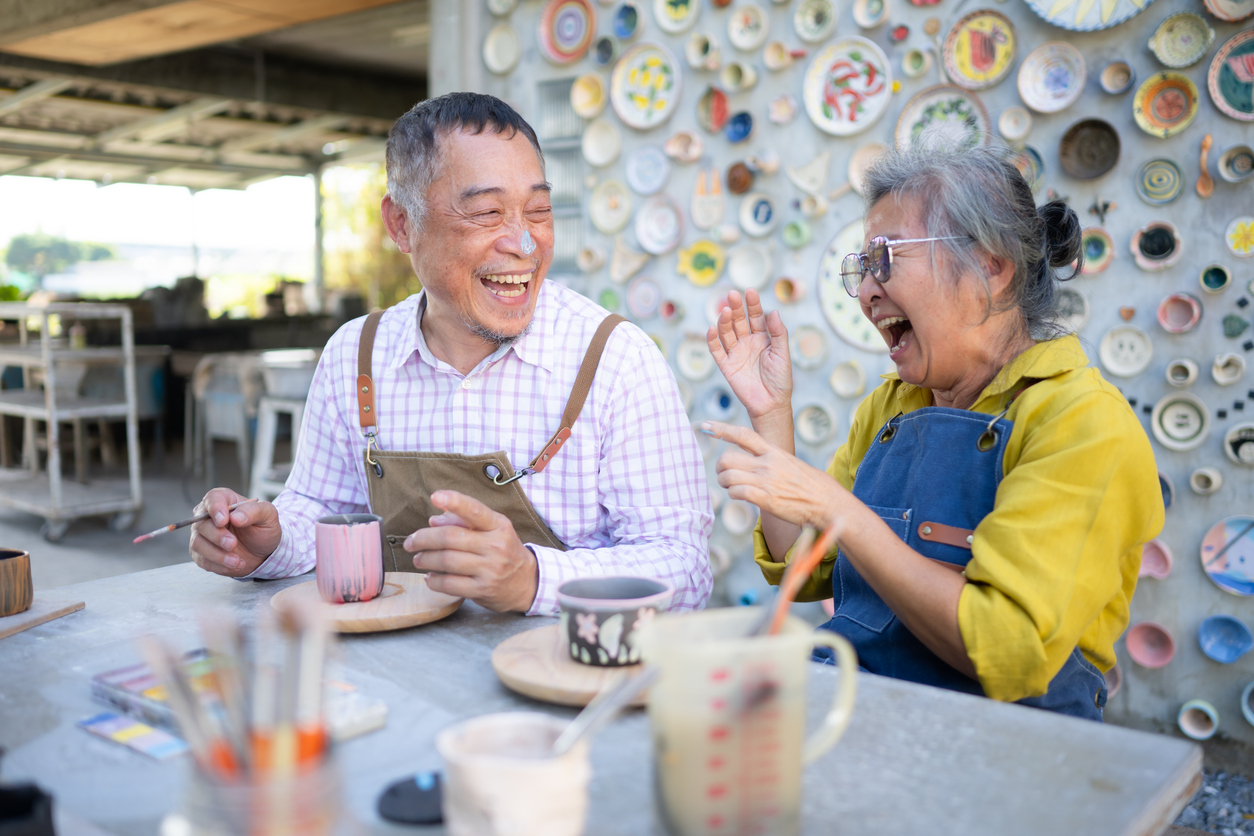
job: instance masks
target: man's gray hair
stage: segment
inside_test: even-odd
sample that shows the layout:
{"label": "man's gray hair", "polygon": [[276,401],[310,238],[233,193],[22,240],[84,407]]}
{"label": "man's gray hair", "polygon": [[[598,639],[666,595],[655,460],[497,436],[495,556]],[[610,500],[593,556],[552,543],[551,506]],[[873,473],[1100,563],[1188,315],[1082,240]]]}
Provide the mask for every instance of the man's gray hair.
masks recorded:
{"label": "man's gray hair", "polygon": [[[991,313],[993,301],[988,291],[987,256],[992,256],[1015,265],[1004,309],[1019,308],[1029,334],[1038,339],[1059,336],[1063,331],[1054,318],[1056,281],[1075,277],[1082,263],[1081,228],[1077,214],[1062,200],[1052,200],[1038,209],[1030,187],[1014,163],[1013,151],[1004,147],[950,148],[916,144],[904,150],[891,150],[876,161],[865,175],[863,192],[868,210],[888,195],[914,204],[930,238],[954,236],[956,240],[938,241],[932,246],[944,249],[950,257],[950,281],[970,272],[984,283]],[[1056,271],[1076,262],[1071,274],[1061,278]]]}
{"label": "man's gray hair", "polygon": [[544,159],[535,131],[510,105],[493,96],[467,92],[457,92],[420,102],[395,122],[389,133],[386,149],[386,162],[389,196],[406,211],[411,234],[421,232],[428,212],[427,192],[438,175],[441,161],[439,141],[456,130],[476,134],[487,131],[511,138],[520,131],[535,149],[543,171]]}

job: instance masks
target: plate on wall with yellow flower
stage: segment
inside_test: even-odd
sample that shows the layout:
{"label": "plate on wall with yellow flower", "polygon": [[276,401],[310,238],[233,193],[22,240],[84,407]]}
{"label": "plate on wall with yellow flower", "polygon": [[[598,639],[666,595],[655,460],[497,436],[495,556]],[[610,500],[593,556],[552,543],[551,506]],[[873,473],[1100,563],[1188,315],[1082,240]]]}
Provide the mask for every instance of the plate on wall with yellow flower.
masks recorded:
{"label": "plate on wall with yellow flower", "polygon": [[988,88],[1000,82],[1012,69],[1017,46],[1017,40],[1013,24],[1005,15],[991,9],[982,9],[964,16],[951,28],[945,39],[942,51],[944,66],[953,83],[966,89],[977,90]]}
{"label": "plate on wall with yellow flower", "polygon": [[1039,16],[1053,25],[1072,31],[1095,31],[1110,28],[1126,21],[1148,8],[1154,0],[1087,0],[1025,0],[1026,4]]}
{"label": "plate on wall with yellow flower", "polygon": [[803,90],[805,108],[813,123],[826,133],[838,136],[852,135],[866,130],[883,114],[891,98],[892,80],[890,65],[885,54],[874,42],[859,36],[837,38],[819,50],[806,72]]}
{"label": "plate on wall with yellow flower", "polygon": [[840,270],[842,261],[847,254],[862,251],[865,225],[859,219],[842,228],[831,240],[820,258],[818,272],[819,300],[822,311],[829,324],[838,336],[855,347],[871,353],[884,354],[888,352],[888,347],[876,328],[863,313],[857,299],[849,296],[845,289]]}
{"label": "plate on wall with yellow flower", "polygon": [[1225,229],[1225,243],[1230,252],[1234,255],[1241,258],[1248,258],[1254,255],[1254,215],[1234,218]]}
{"label": "plate on wall with yellow flower", "polygon": [[681,76],[675,56],[665,47],[657,43],[641,42],[628,49],[619,60],[612,74],[610,100],[615,112],[624,123],[633,128],[644,130],[658,126],[668,120],[678,104],[681,87]]}
{"label": "plate on wall with yellow flower", "polygon": [[654,0],[653,6],[654,18],[659,28],[669,34],[679,34],[685,32],[693,26],[699,15],[700,9],[700,0]]}
{"label": "plate on wall with yellow flower", "polygon": [[714,284],[720,277],[726,264],[727,256],[722,246],[712,240],[702,239],[693,243],[689,248],[679,250],[677,272],[698,287],[704,287]]}

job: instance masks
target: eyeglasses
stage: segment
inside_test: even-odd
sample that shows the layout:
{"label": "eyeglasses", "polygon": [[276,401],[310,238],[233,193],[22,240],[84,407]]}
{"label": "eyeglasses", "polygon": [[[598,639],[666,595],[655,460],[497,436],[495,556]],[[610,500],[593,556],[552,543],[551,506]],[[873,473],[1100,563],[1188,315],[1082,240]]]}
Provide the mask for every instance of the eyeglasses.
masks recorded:
{"label": "eyeglasses", "polygon": [[897,245],[959,239],[963,236],[934,237],[914,239],[904,239],[890,240],[882,236],[875,236],[871,241],[866,253],[851,253],[845,256],[842,262],[841,274],[845,289],[850,296],[856,298],[862,282],[869,272],[881,285],[890,279],[890,270],[893,260],[893,247]]}

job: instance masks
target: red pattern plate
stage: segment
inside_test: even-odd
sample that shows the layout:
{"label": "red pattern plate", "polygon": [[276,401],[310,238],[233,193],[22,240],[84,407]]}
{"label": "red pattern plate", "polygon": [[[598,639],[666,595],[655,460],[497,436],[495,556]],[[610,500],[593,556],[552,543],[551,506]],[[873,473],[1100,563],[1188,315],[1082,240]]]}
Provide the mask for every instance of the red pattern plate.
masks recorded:
{"label": "red pattern plate", "polygon": [[1212,60],[1208,73],[1207,84],[1211,97],[1217,108],[1227,116],[1242,121],[1254,121],[1254,27],[1238,33],[1222,45]]}

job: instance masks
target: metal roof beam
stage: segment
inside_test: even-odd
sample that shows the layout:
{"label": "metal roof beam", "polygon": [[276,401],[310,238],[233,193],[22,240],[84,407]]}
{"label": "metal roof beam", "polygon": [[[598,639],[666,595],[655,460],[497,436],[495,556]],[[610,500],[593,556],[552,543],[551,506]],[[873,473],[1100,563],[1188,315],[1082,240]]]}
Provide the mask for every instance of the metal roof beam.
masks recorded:
{"label": "metal roof beam", "polygon": [[19,90],[0,101],[0,116],[14,112],[32,103],[54,96],[70,87],[73,83],[72,79],[56,78],[50,78],[29,85]]}
{"label": "metal roof beam", "polygon": [[150,141],[160,139],[178,132],[191,123],[200,119],[220,113],[228,108],[235,100],[215,97],[202,97],[151,116],[97,134],[93,139],[98,146],[134,137]]}
{"label": "metal roof beam", "polygon": [[338,115],[329,115],[305,120],[273,132],[259,132],[252,136],[227,141],[217,148],[220,154],[225,155],[280,144],[313,132],[330,130],[347,121],[347,117]]}
{"label": "metal roof beam", "polygon": [[79,161],[131,166],[140,165],[159,165],[166,168],[175,167],[192,170],[231,172],[251,177],[264,175],[299,174],[313,173],[315,167],[311,164],[307,167],[299,169],[283,169],[265,166],[247,165],[220,160],[213,161],[197,160],[155,160],[150,157],[135,156],[98,149],[76,149],[62,152],[42,147],[0,141],[0,155],[31,157],[30,168],[54,160]]}

